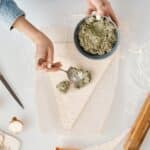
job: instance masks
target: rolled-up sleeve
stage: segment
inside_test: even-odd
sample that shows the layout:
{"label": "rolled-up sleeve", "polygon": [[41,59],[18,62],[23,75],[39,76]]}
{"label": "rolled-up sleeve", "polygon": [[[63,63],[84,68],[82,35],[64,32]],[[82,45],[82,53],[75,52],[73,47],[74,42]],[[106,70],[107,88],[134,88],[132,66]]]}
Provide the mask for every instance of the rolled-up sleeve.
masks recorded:
{"label": "rolled-up sleeve", "polygon": [[12,29],[12,27],[14,23],[17,19],[19,17],[25,15],[24,11],[19,8],[16,3],[12,0],[0,0],[0,22],[6,26],[7,28]]}

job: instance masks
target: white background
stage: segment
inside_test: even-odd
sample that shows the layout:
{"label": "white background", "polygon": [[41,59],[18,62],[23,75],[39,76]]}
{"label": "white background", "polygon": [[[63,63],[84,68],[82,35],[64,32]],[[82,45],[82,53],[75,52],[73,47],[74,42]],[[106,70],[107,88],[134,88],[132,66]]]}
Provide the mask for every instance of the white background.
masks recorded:
{"label": "white background", "polygon": [[[61,138],[54,135],[40,133],[38,126],[36,109],[35,90],[35,77],[34,58],[35,50],[34,45],[32,45],[30,40],[23,36],[19,33],[15,31],[10,31],[4,27],[4,28],[0,27],[0,70],[5,76],[16,92],[24,104],[25,106],[25,110],[20,109],[18,105],[14,101],[5,88],[0,83],[0,128],[7,130],[9,122],[12,116],[17,116],[23,120],[25,125],[24,132],[17,136],[22,140],[23,145],[22,146],[22,150],[35,150],[33,149],[42,150],[51,150],[57,145],[61,143]],[[68,16],[71,14],[83,14],[86,10],[86,4],[85,0],[42,0],[44,1],[38,0],[16,0],[19,5],[26,13],[27,18],[35,25],[40,28],[43,27],[48,27],[53,24],[54,25],[62,23],[64,16]],[[148,145],[150,137],[147,137],[143,146],[142,150],[147,150],[149,149]],[[119,6],[122,3],[118,1],[118,3],[116,2],[113,3],[114,7],[118,13],[121,11]],[[131,10],[131,6],[127,9]]]}

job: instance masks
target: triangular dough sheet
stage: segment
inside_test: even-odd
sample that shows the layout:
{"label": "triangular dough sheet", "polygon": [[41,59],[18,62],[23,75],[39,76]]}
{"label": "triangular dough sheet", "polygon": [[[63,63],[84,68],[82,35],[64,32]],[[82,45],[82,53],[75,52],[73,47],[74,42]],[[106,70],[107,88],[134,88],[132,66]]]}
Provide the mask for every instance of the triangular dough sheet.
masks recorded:
{"label": "triangular dough sheet", "polygon": [[116,150],[116,148],[120,142],[121,142],[128,132],[128,130],[127,130],[123,132],[120,136],[116,137],[112,140],[103,144],[89,147],[82,149],[83,150]]}
{"label": "triangular dough sheet", "polygon": [[88,101],[88,100],[92,93],[97,83],[103,75],[105,71],[114,57],[114,55],[106,59],[100,60],[92,60],[85,57],[80,54],[76,49],[73,43],[55,43],[55,55],[56,60],[61,61],[63,65],[63,69],[68,69],[68,67],[73,66],[80,67],[88,70],[91,71],[92,75],[92,82],[87,86],[81,89],[77,89],[71,88],[67,94],[63,94],[59,92],[56,88],[56,84],[65,79],[67,79],[66,74],[60,71],[59,71],[55,73],[51,73],[49,74],[51,83],[54,89],[55,96],[58,107],[59,115],[60,115],[60,119],[65,130],[66,129],[71,129],[78,118],[80,114],[86,105]]}

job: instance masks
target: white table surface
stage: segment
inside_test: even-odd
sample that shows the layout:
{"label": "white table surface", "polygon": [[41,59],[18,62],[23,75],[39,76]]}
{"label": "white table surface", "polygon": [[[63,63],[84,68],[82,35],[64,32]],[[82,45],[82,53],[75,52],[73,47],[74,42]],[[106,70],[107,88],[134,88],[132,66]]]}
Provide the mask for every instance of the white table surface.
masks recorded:
{"label": "white table surface", "polygon": [[[51,150],[57,145],[63,143],[62,138],[55,135],[45,133],[41,133],[38,127],[37,115],[36,110],[35,89],[35,79],[34,56],[35,48],[27,38],[23,36],[19,33],[15,31],[11,32],[4,28],[0,28],[0,69],[3,73],[18,95],[24,104],[25,106],[25,110],[23,110],[17,105],[13,99],[9,94],[2,84],[0,84],[0,128],[7,131],[8,124],[12,116],[16,116],[23,120],[25,125],[24,131],[16,137],[22,140],[22,150],[35,150],[33,149],[42,150],[40,149],[47,150]],[[57,18],[66,15],[73,14],[77,14],[84,13],[86,9],[86,5],[85,0],[81,1],[81,0],[72,1],[74,0],[57,0],[53,1],[47,0],[43,1],[37,0],[17,0],[18,4],[24,9],[26,13],[28,18],[32,21],[32,23],[39,27],[45,27],[49,24],[58,24],[56,17]],[[141,149],[144,150],[149,150],[150,144],[149,146],[150,140],[150,135],[149,133],[144,142]]]}

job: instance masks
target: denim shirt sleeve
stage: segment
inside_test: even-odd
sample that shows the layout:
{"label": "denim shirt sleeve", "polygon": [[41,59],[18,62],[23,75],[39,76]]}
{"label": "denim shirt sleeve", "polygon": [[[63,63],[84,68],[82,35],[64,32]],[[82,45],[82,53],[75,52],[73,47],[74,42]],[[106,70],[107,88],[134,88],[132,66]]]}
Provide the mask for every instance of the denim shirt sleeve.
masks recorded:
{"label": "denim shirt sleeve", "polygon": [[0,22],[6,26],[6,27],[10,29],[14,28],[12,27],[17,18],[21,16],[26,15],[24,13],[17,5],[13,0],[0,0]]}

